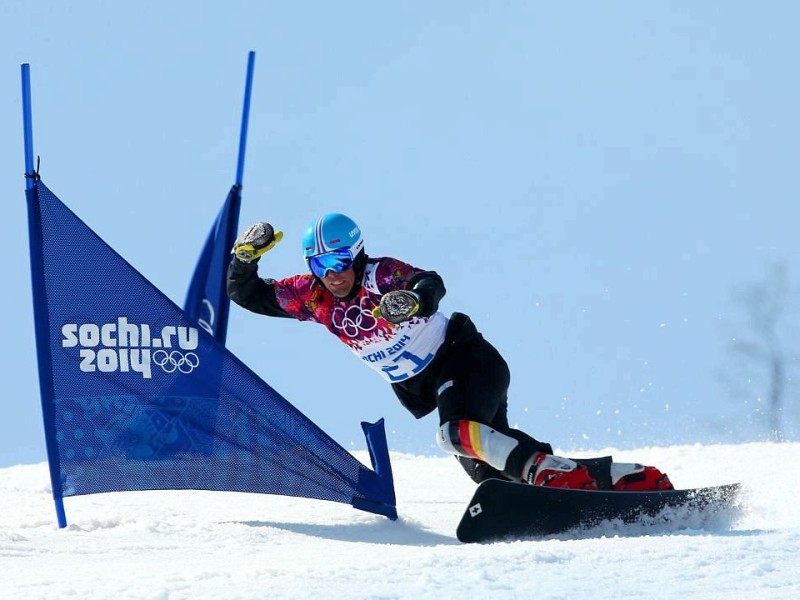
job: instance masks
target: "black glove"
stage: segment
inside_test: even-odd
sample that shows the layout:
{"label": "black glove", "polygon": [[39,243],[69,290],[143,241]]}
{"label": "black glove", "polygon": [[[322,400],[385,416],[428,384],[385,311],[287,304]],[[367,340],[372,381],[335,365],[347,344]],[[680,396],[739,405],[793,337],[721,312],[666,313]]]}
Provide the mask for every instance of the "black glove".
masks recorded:
{"label": "black glove", "polygon": [[387,293],[382,296],[379,306],[373,310],[373,314],[376,318],[380,317],[393,324],[398,324],[410,319],[420,311],[420,297],[417,293],[405,290],[395,290]]}
{"label": "black glove", "polygon": [[279,231],[274,231],[273,227],[268,223],[264,222],[260,222],[253,225],[241,233],[234,243],[232,252],[241,262],[250,263],[258,259],[265,253],[274,247],[283,238],[283,233]]}

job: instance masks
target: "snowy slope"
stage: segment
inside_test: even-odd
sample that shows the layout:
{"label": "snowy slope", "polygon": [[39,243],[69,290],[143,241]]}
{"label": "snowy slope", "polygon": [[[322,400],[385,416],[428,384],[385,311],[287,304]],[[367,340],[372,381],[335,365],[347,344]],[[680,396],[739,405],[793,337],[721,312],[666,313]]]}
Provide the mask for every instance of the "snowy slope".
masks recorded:
{"label": "snowy slope", "polygon": [[660,530],[651,528],[610,526],[556,538],[481,545],[462,545],[455,539],[454,530],[474,486],[451,458],[393,455],[400,519],[397,523],[334,503],[260,495],[198,492],[146,492],[97,495],[66,499],[68,529],[56,529],[45,463],[0,469],[0,598],[130,598],[160,600],[190,598],[644,598],[800,598],[800,482],[797,476],[800,444],[750,444],[731,446],[686,446],[613,452],[617,460],[639,460],[662,466],[680,488],[742,480],[747,488],[740,518],[730,525],[710,530]]}

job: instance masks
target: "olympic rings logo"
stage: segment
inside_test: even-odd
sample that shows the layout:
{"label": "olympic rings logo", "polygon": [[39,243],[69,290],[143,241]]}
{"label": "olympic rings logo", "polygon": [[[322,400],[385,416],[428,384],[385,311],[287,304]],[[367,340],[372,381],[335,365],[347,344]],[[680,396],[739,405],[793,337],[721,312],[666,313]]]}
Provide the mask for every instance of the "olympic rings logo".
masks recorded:
{"label": "olympic rings logo", "polygon": [[190,374],[195,368],[199,366],[200,361],[198,355],[193,352],[186,352],[185,354],[177,350],[170,351],[159,349],[154,352],[152,356],[152,361],[166,373],[174,373],[176,370],[184,374]]}
{"label": "olympic rings logo", "polygon": [[335,328],[343,331],[346,336],[352,338],[357,337],[360,331],[368,332],[376,328],[378,324],[377,320],[373,316],[370,308],[364,306],[365,301],[369,301],[368,297],[363,297],[358,305],[349,306],[346,310],[339,307],[335,308],[332,315],[332,322]]}

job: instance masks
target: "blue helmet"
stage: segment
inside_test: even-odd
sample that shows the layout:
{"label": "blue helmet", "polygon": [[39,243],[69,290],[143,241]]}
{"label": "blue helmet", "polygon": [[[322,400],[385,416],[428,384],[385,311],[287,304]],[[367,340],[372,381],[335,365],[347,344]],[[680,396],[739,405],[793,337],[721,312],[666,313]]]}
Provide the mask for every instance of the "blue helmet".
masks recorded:
{"label": "blue helmet", "polygon": [[364,241],[359,227],[351,218],[339,213],[329,213],[311,222],[305,232],[303,239],[303,250],[306,261],[311,257],[342,248],[349,248],[351,259],[355,260],[364,249]]}

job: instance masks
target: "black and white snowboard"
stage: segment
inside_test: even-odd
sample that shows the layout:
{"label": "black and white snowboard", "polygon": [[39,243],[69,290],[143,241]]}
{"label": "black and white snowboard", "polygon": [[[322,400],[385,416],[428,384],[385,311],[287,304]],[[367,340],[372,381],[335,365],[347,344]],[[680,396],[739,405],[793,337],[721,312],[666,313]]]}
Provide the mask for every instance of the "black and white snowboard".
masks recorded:
{"label": "black and white snowboard", "polygon": [[663,517],[665,522],[690,516],[710,517],[732,506],[741,487],[738,483],[712,487],[682,490],[632,492],[628,491],[594,491],[544,487],[492,479],[482,482],[477,488],[457,529],[457,538],[463,542],[481,542],[507,538],[516,539],[526,537],[558,534],[572,529],[592,527],[610,519],[630,523],[649,517]]}

